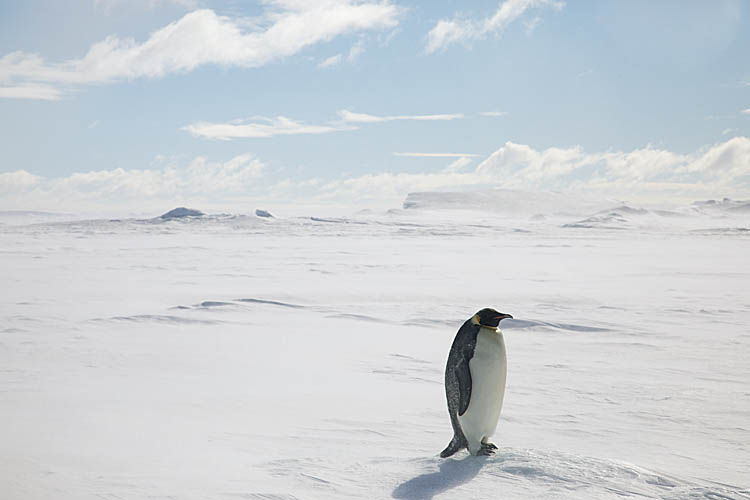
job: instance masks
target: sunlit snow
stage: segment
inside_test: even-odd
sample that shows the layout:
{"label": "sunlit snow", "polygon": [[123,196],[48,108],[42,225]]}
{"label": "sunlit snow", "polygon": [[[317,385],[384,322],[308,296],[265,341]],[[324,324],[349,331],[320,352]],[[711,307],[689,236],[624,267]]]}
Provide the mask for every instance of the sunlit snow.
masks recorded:
{"label": "sunlit snow", "polygon": [[[342,214],[273,212],[274,216],[222,214],[180,218],[146,219],[82,220],[74,214],[0,212],[0,393],[0,481],[3,498],[45,499],[126,498],[234,499],[465,498],[750,498],[750,263],[750,203],[726,200],[671,207],[628,206],[618,202],[496,192],[476,195],[417,193],[393,211]],[[494,457],[437,457],[452,436],[443,389],[443,368],[452,339],[462,322],[482,307],[493,307],[516,317],[502,322],[508,353],[508,384],[495,442],[500,448]]]}

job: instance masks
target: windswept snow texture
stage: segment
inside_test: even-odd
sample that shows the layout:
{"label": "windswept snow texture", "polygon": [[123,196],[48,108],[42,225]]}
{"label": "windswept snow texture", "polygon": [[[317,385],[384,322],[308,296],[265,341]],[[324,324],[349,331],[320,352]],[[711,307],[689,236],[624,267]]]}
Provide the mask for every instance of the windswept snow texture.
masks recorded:
{"label": "windswept snow texture", "polygon": [[[429,194],[403,210],[332,217],[326,213],[269,218],[246,215],[211,215],[178,219],[62,221],[47,215],[0,214],[0,497],[7,500],[128,498],[231,499],[486,499],[574,498],[750,499],[750,263],[750,219],[745,202],[721,201],[678,207],[636,207],[614,201],[574,203],[557,195],[532,197],[510,192],[499,206],[490,192],[463,206],[458,194]],[[508,384],[493,457],[437,458],[452,435],[443,389],[443,368],[455,332],[466,318],[484,306],[512,313],[516,319],[502,322],[508,350]]]}

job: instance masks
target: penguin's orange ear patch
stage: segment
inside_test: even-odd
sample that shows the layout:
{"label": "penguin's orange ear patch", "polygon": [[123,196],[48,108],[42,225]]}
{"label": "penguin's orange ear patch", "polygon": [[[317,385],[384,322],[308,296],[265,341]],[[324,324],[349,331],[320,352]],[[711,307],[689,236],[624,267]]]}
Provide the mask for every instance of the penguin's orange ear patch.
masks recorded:
{"label": "penguin's orange ear patch", "polygon": [[471,320],[472,324],[477,325],[481,324],[480,323],[480,321],[478,315],[475,314],[472,318]]}

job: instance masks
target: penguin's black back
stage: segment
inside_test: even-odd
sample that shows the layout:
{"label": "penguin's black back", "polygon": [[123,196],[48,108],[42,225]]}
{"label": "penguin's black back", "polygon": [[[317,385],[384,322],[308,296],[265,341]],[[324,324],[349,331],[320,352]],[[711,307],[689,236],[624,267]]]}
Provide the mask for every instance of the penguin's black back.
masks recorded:
{"label": "penguin's black back", "polygon": [[455,432],[459,435],[460,429],[457,419],[457,415],[463,415],[467,409],[471,398],[472,382],[469,367],[469,361],[473,358],[480,326],[475,324],[469,319],[459,329],[454,340],[447,360],[445,376],[445,384],[446,394],[449,411]]}

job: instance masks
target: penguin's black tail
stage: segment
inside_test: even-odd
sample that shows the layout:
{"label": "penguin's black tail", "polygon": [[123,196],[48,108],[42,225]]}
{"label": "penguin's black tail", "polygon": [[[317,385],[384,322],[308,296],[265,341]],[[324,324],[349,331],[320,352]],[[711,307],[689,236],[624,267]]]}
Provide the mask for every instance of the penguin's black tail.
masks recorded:
{"label": "penguin's black tail", "polygon": [[462,444],[462,440],[458,436],[454,434],[453,438],[446,448],[440,453],[440,457],[445,458],[450,457],[463,447]]}

